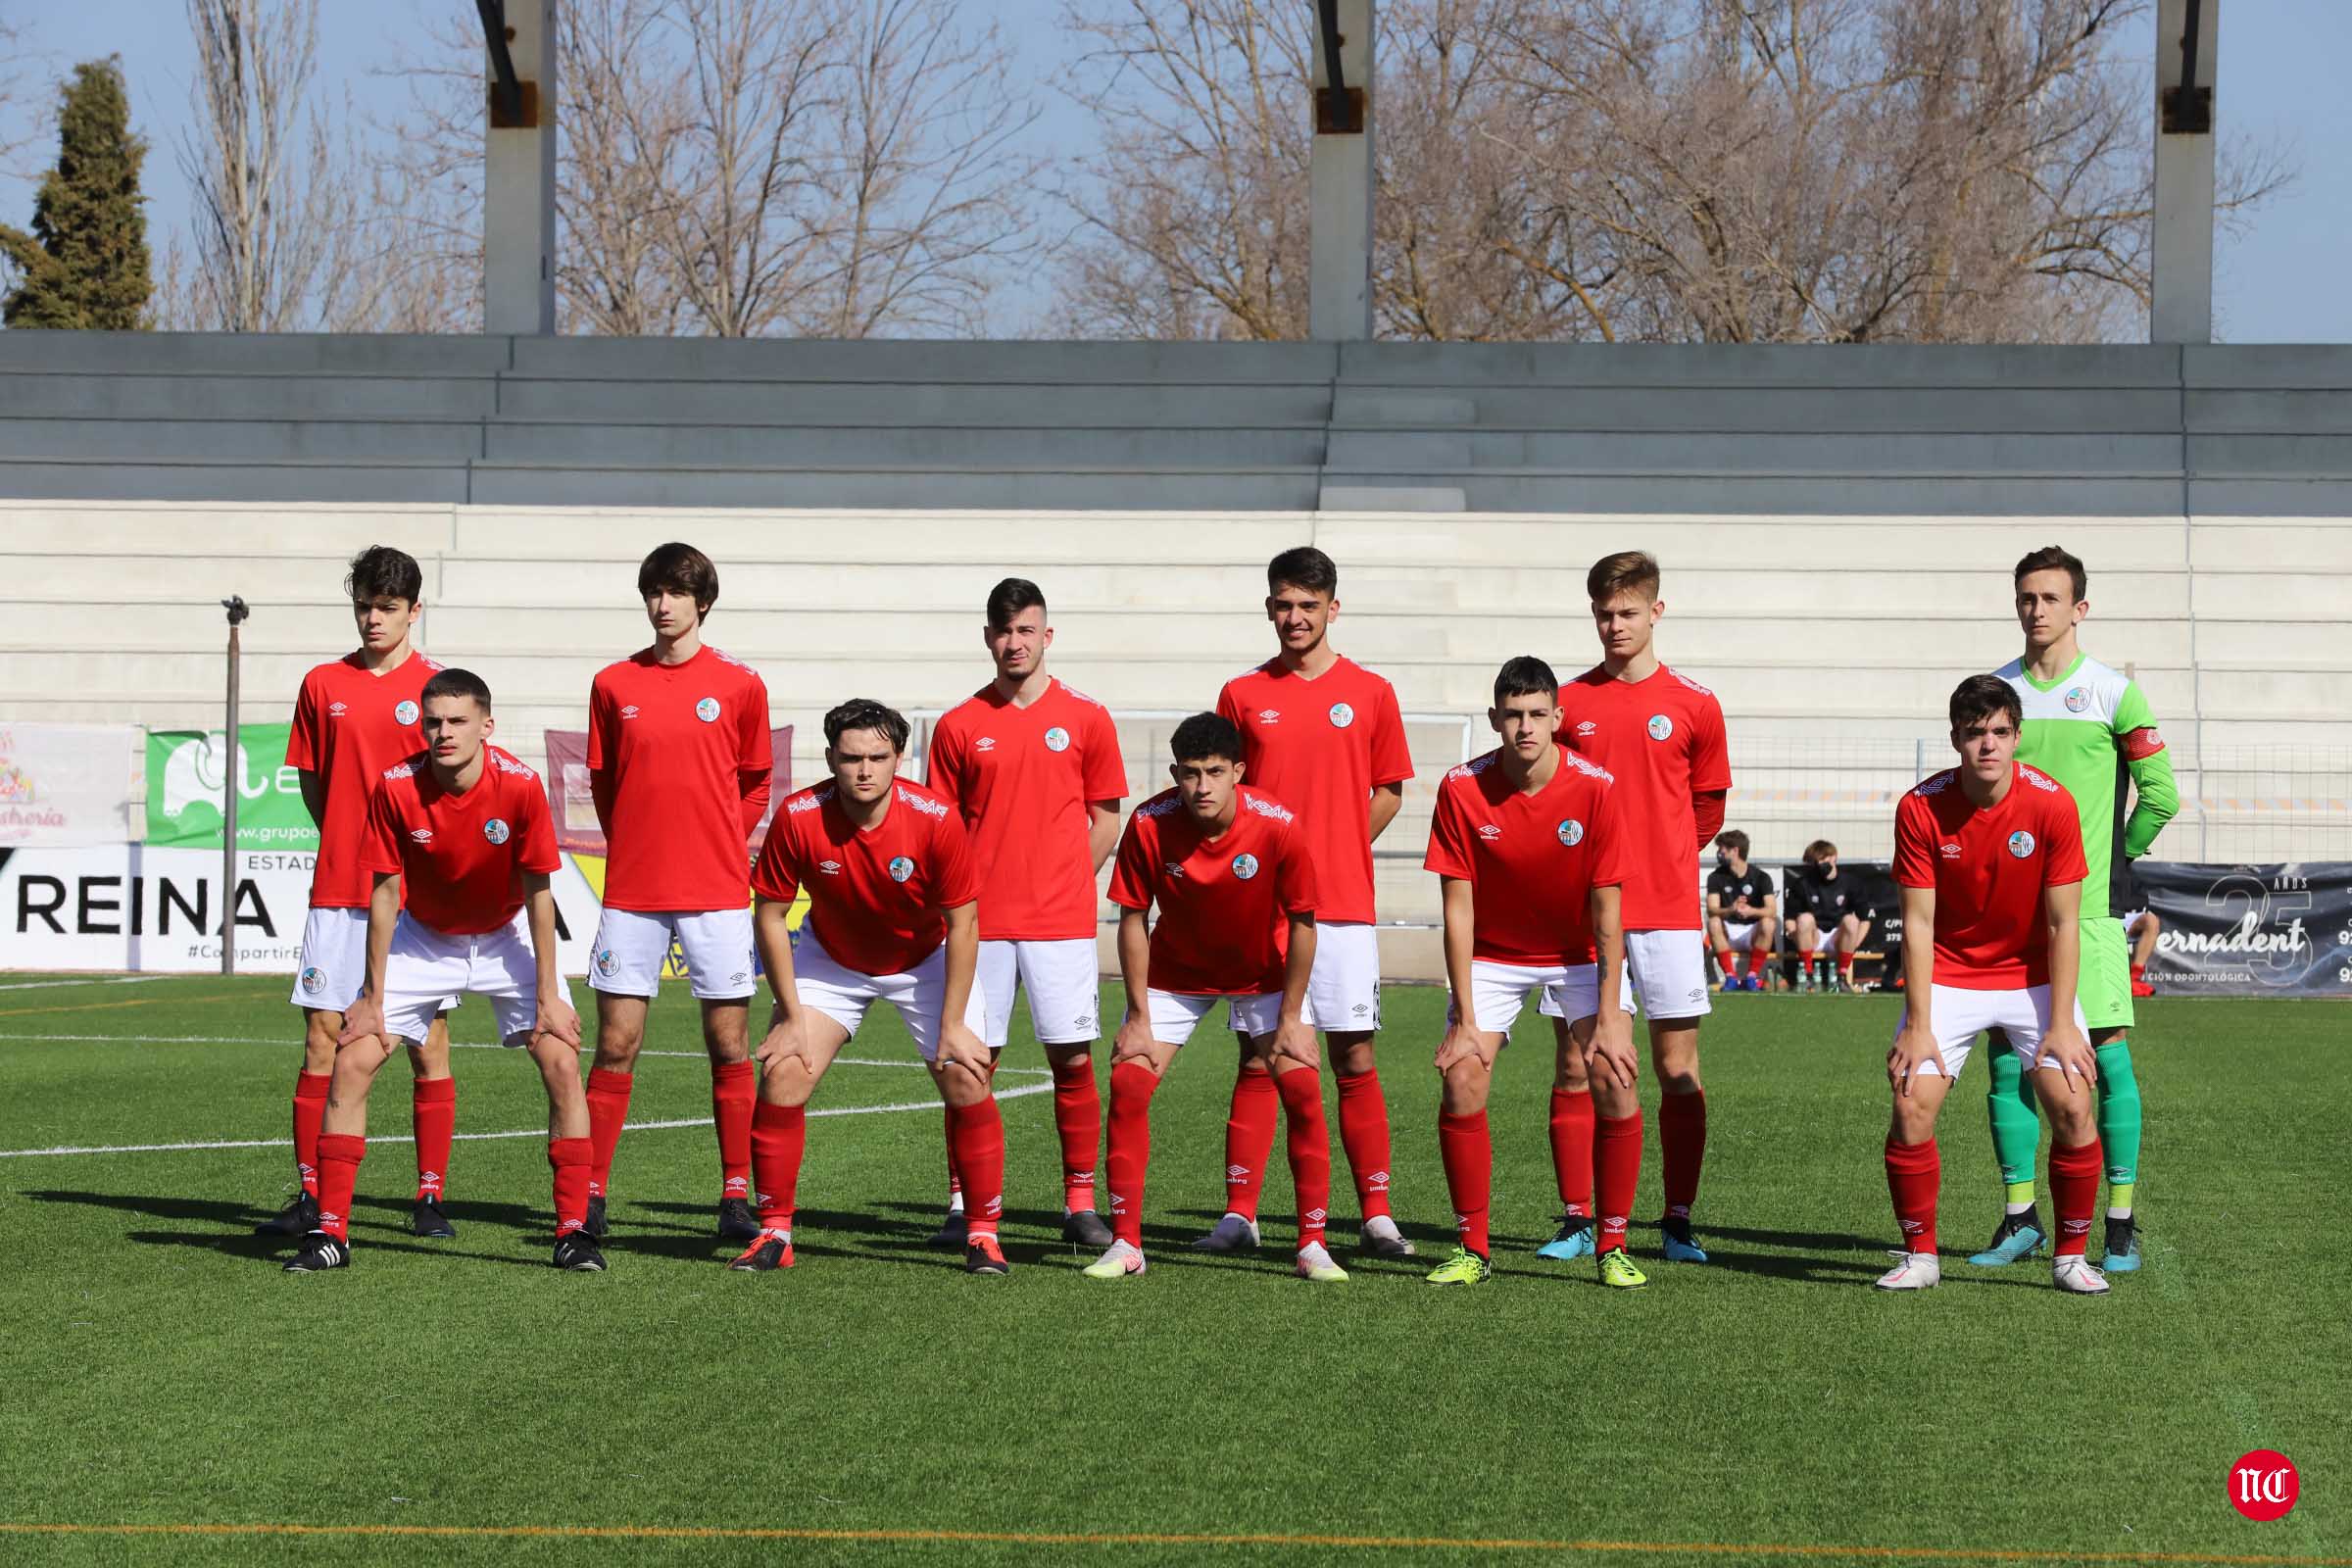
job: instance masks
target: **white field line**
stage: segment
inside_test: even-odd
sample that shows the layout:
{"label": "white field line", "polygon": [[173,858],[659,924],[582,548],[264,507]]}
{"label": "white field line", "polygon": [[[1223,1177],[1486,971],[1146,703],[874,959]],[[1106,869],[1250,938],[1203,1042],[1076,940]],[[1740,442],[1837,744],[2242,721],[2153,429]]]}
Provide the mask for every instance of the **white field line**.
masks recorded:
{"label": "white field line", "polygon": [[0,984],[0,992],[39,989],[56,989],[99,985],[124,985],[148,983],[186,977],[177,975],[137,975],[117,977],[70,979],[38,982],[13,982]]}
{"label": "white field line", "polygon": [[[127,1146],[61,1146],[53,1148],[0,1151],[0,1158],[291,1148],[291,1139],[191,1142]],[[812,1107],[807,1112],[810,1118],[939,1109],[940,1101],[929,1100],[874,1105]],[[710,1127],[710,1117],[625,1123],[624,1131],[632,1132]],[[485,1141],[547,1137],[545,1127],[506,1131],[454,1134],[457,1141]],[[1051,1092],[1053,1086],[1049,1081],[1001,1091],[995,1097],[1001,1102]],[[369,1137],[368,1143],[388,1145],[414,1143],[413,1136]],[[861,1065],[902,1065],[895,1063],[854,1063]]]}

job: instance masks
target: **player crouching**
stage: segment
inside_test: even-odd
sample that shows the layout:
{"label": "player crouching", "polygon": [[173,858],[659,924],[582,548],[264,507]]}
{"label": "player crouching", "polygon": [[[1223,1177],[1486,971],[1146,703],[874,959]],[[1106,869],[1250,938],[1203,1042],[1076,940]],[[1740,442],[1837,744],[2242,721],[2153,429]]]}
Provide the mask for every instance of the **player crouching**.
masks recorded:
{"label": "player crouching", "polygon": [[[980,1041],[984,1005],[976,990],[978,872],[959,814],[944,797],[896,776],[910,728],[902,713],[862,698],[831,709],[824,720],[830,781],[791,795],[774,813],[753,875],[756,942],[776,1000],[768,1033],[754,1054],[761,1069],[751,1134],[760,1233],[730,1266],[745,1272],[793,1266],[792,1227],[806,1138],[807,1104],[874,1001],[892,1003],[914,1041],[947,1107],[948,1133],[968,1204],[964,1268],[974,1274],[999,1277],[1009,1272],[999,1239],[1004,1150],[1003,1120],[991,1089],[995,1054]],[[811,900],[797,954],[786,916],[803,888]]]}
{"label": "player crouching", "polygon": [[583,1231],[592,1142],[578,1063],[580,1026],[557,965],[556,909],[549,879],[560,863],[542,781],[534,771],[488,742],[495,728],[488,686],[468,670],[443,669],[424,684],[420,699],[425,752],[385,771],[370,799],[363,865],[373,877],[368,912],[365,992],[346,1012],[319,1142],[319,1219],[287,1271],[308,1272],[348,1266],[348,1217],[365,1146],[367,1097],[376,1072],[397,1046],[416,1046],[444,1005],[467,992],[490,1000],[504,1045],[528,1050],[548,1090],[557,1236],[553,1261],[561,1269],[602,1271],[606,1261]]}
{"label": "player crouching", "polygon": [[1949,702],[1951,736],[1962,765],[1932,776],[1901,798],[1896,815],[1894,869],[1904,920],[1905,1011],[1887,1059],[1894,1108],[1885,1153],[1890,1196],[1903,1239],[1902,1261],[1875,1283],[1884,1290],[1917,1290],[1939,1283],[1936,1213],[1941,1168],[1934,1134],[1936,1115],[1980,1033],[2000,1029],[2018,1054],[2052,1127],[2051,1188],[2061,1231],[2053,1263],[2054,1285],[2073,1294],[2102,1294],[2109,1286],[2084,1255],[2103,1162],[2092,1103],[2095,1060],[2077,997],[2080,956],[2078,913],[2086,865],[2076,804],[2055,779],[2014,760],[2023,721],[2019,697],[1997,676],[1978,675],[1961,682]]}
{"label": "player crouching", "polygon": [[[1114,1039],[1106,1160],[1114,1243],[1085,1273],[1096,1279],[1120,1279],[1146,1271],[1141,1221],[1151,1148],[1150,1103],[1175,1054],[1221,997],[1248,1052],[1270,1070],[1286,1118],[1298,1224],[1298,1274],[1319,1284],[1347,1280],[1324,1245],[1332,1167],[1315,1035],[1302,1014],[1316,948],[1314,863],[1290,808],[1243,784],[1242,738],[1233,723],[1213,712],[1184,719],[1172,736],[1172,787],[1136,808],[1122,836],[1108,896],[1122,910],[1117,942],[1128,1008]],[[1156,903],[1160,918],[1147,930],[1147,914]]]}

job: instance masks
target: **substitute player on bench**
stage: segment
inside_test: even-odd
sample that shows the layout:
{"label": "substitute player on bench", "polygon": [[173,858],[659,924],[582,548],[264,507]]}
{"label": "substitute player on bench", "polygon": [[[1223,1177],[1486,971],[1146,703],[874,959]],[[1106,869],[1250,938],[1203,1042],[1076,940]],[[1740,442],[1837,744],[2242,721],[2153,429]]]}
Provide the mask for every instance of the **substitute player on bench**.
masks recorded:
{"label": "substitute player on bench", "polygon": [[558,968],[555,905],[548,878],[560,865],[543,781],[535,772],[488,741],[495,728],[489,689],[470,671],[445,668],[424,685],[421,697],[426,751],[386,770],[371,798],[363,866],[371,876],[365,991],[347,1009],[320,1142],[320,1215],[287,1271],[312,1272],[349,1265],[348,1215],[365,1146],[367,1097],[373,1077],[395,1044],[419,1042],[442,1007],[467,992],[490,1001],[503,1044],[529,1051],[548,1094],[557,1237],[553,1260],[558,1268],[599,1272],[606,1261],[584,1232],[590,1143],[578,1062],[579,1025]]}
{"label": "substitute player on bench", "polygon": [[[2082,1002],[2098,1056],[2098,1121],[2110,1189],[2102,1265],[2107,1272],[2133,1272],[2140,1264],[2132,1206],[2141,1140],[2141,1105],[2128,1037],[2134,1018],[2130,951],[2120,914],[2131,906],[2130,863],[2144,854],[2180,806],[2168,752],[2143,694],[2131,678],[2081,652],[2077,629],[2089,611],[2083,563],[2057,546],[2029,553],[2014,567],[2015,609],[2026,642],[2023,656],[1995,672],[2017,692],[2025,714],[2018,757],[2065,785],[2079,809],[2088,872],[2082,894]],[[1971,1257],[1973,1263],[1997,1266],[2031,1255],[2044,1240],[2034,1205],[2034,1163],[2039,1131],[2033,1094],[2015,1057],[1996,1054],[1987,1097],[1994,1151],[2006,1188],[2003,1217],[1987,1250]],[[2137,795],[2126,813],[2127,792]]]}
{"label": "substitute player on bench", "polygon": [[[1442,878],[1446,965],[1452,998],[1446,1032],[1434,1057],[1443,1085],[1438,1138],[1460,1238],[1452,1256],[1428,1276],[1432,1285],[1474,1285],[1490,1278],[1489,1219],[1493,1152],[1487,1112],[1494,1063],[1531,991],[1551,997],[1571,1023],[1571,1037],[1559,1043],[1555,1090],[1573,1053],[1597,1104],[1601,1225],[1598,1267],[1602,1284],[1623,1288],[1646,1284],[1625,1250],[1626,1229],[1640,1168],[1642,1126],[1623,979],[1619,902],[1627,848],[1614,820],[1608,773],[1558,745],[1558,684],[1543,661],[1525,656],[1506,662],[1495,679],[1489,720],[1503,744],[1448,772],[1439,789],[1425,866]],[[1593,1175],[1590,1158],[1581,1172],[1557,1171],[1563,1194]]]}
{"label": "substitute player on bench", "polygon": [[[380,544],[354,556],[345,584],[361,642],[353,653],[308,672],[298,695],[285,761],[298,770],[302,799],[320,834],[297,981],[290,1000],[306,1013],[305,1056],[293,1100],[294,1150],[300,1192],[281,1212],[256,1229],[258,1233],[300,1237],[318,1225],[318,1145],[346,1010],[365,981],[370,878],[363,866],[369,798],[383,771],[422,748],[420,693],[440,665],[414,648],[413,634],[422,612],[420,568],[412,556]],[[416,1181],[412,1229],[419,1237],[452,1237],[456,1230],[441,1209],[453,1142],[456,1104],[446,1024],[436,1016],[410,1049]]]}
{"label": "substitute player on bench", "polygon": [[760,1233],[749,1202],[755,1069],[749,1057],[749,1000],[755,991],[748,847],[769,800],[772,764],[767,692],[759,673],[702,640],[702,625],[719,596],[716,569],[701,551],[674,541],[657,548],[640,565],[637,586],[655,636],[652,645],[599,672],[592,683],[587,760],[594,804],[609,846],[603,910],[593,948],[589,984],[597,995],[597,1042],[587,1094],[595,1146],[588,1230],[604,1237],[612,1166],[630,1100],[649,1008],[673,939],[681,950],[701,1010],[721,1169],[715,1232],[722,1240],[747,1241]]}
{"label": "substitute player on bench", "polygon": [[[1337,1080],[1340,1128],[1362,1215],[1359,1246],[1378,1256],[1406,1256],[1414,1250],[1390,1214],[1390,1122],[1373,1053],[1380,1000],[1371,846],[1396,815],[1412,769],[1396,693],[1388,681],[1335,652],[1327,634],[1339,612],[1336,565],[1324,552],[1302,546],[1280,554],[1268,564],[1265,609],[1280,643],[1275,658],[1225,684],[1215,708],[1242,735],[1250,783],[1293,808],[1313,848],[1318,890],[1316,966],[1307,997],[1306,1021],[1325,1034]],[[1256,1245],[1255,1213],[1273,1139],[1278,1094],[1261,1058],[1245,1042],[1232,1102],[1227,1145],[1228,1211],[1199,1248],[1223,1252]]]}
{"label": "substitute player on bench", "polygon": [[[896,777],[909,730],[905,716],[879,703],[858,698],[824,715],[829,781],[790,796],[774,814],[754,874],[757,941],[775,999],[769,1029],[756,1054],[761,1069],[752,1133],[761,1231],[730,1267],[750,1272],[793,1266],[792,1231],[809,1099],[875,1001],[891,1002],[915,1042],[948,1108],[951,1142],[967,1194],[966,1271],[996,1277],[1009,1272],[999,1239],[1004,1149],[1002,1115],[990,1088],[995,1058],[978,1035],[984,1007],[976,984],[978,873],[958,811],[935,791]],[[797,952],[787,914],[803,888],[811,900]]]}
{"label": "substitute player on bench", "polygon": [[[936,721],[928,761],[928,784],[957,807],[973,845],[981,885],[978,974],[988,1047],[1000,1054],[1008,1041],[1016,988],[1026,993],[1033,1029],[1051,1065],[1061,1160],[1064,1239],[1090,1249],[1109,1246],[1111,1234],[1096,1211],[1096,1173],[1102,1111],[1092,1052],[1100,1031],[1096,875],[1117,841],[1125,776],[1115,728],[1105,708],[1047,673],[1046,655],[1054,640],[1043,593],[1033,581],[1006,577],[988,596],[983,637],[997,670],[989,684]],[[965,1239],[961,1196],[951,1158],[952,1209],[934,1244],[960,1249]]]}
{"label": "substitute player on bench", "polygon": [[[1744,832],[1734,828],[1716,836],[1716,864],[1707,877],[1704,892],[1707,933],[1723,975],[1725,992],[1760,992],[1768,990],[1780,927],[1775,887],[1771,872],[1748,861],[1750,841]],[[1735,973],[1735,959],[1740,953],[1746,956],[1744,973]]]}
{"label": "substitute player on bench", "polygon": [[[1181,722],[1171,738],[1173,787],[1138,807],[1122,836],[1109,896],[1120,907],[1119,952],[1128,1006],[1114,1041],[1107,1168],[1115,1242],[1085,1273],[1100,1280],[1143,1274],[1142,1219],[1151,1143],[1150,1102],[1176,1054],[1221,998],[1246,1049],[1273,1084],[1285,1112],[1298,1224],[1298,1274],[1319,1284],[1347,1280],[1324,1244],[1331,1168],[1314,1033],[1304,1014],[1316,951],[1316,869],[1294,812],[1267,794],[1246,785],[1241,737],[1222,715],[1202,712]],[[1147,933],[1147,914],[1156,905],[1160,918]]]}
{"label": "substitute player on bench", "polygon": [[1998,1031],[2032,1076],[2053,1125],[2052,1189],[2060,1229],[2052,1283],[2071,1294],[2101,1294],[2109,1288],[2084,1255],[2102,1162],[2092,1104],[2097,1066],[2076,996],[2080,949],[2077,913],[2086,869],[2077,806],[2055,779],[2016,760],[2022,708],[2012,687],[1995,675],[1964,679],[1948,703],[1952,742],[1961,763],[1922,781],[1897,804],[1893,869],[1904,920],[1904,1012],[1886,1060],[1894,1107],[1884,1158],[1902,1242],[1901,1261],[1875,1283],[1884,1290],[1919,1290],[1937,1285],[1936,1211],[1940,1167],[1934,1132],[1937,1113],[1980,1033]]}

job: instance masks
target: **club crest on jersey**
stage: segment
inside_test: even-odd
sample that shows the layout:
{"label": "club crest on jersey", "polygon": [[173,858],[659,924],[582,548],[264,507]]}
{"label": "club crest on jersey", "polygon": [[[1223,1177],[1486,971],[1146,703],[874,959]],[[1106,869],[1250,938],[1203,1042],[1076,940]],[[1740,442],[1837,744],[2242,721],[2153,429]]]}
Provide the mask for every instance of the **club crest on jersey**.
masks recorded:
{"label": "club crest on jersey", "polygon": [[2021,829],[2011,835],[2008,841],[2008,850],[2013,857],[2021,859],[2030,857],[2034,851],[2036,842],[2032,832]]}
{"label": "club crest on jersey", "polygon": [[1346,728],[1352,724],[1355,714],[1350,705],[1343,702],[1334,704],[1329,710],[1328,715],[1332,724],[1338,728]]}
{"label": "club crest on jersey", "polygon": [[316,966],[310,966],[303,970],[300,977],[300,985],[303,992],[310,996],[318,996],[325,990],[326,978],[322,970]]}
{"label": "club crest on jersey", "polygon": [[1647,723],[1647,732],[1654,741],[1664,742],[1674,734],[1675,726],[1671,717],[1662,712],[1651,716]]}
{"label": "club crest on jersey", "polygon": [[1231,863],[1231,871],[1240,880],[1250,880],[1257,874],[1260,863],[1254,856],[1245,853],[1234,858]]}
{"label": "club crest on jersey", "polygon": [[612,948],[607,947],[596,952],[593,961],[599,974],[609,979],[616,973],[618,966],[617,960]]}
{"label": "club crest on jersey", "polygon": [[395,707],[394,713],[396,722],[404,727],[417,722],[420,710],[416,702],[410,700],[404,700]]}
{"label": "club crest on jersey", "polygon": [[511,831],[508,822],[504,818],[492,817],[485,821],[483,828],[484,837],[493,845],[502,845],[508,841]]}
{"label": "club crest on jersey", "polygon": [[721,708],[717,699],[707,696],[698,702],[695,709],[696,716],[705,723],[714,722],[720,715]]}
{"label": "club crest on jersey", "polygon": [[888,873],[895,882],[904,883],[909,879],[915,870],[915,862],[909,858],[901,856],[893,858],[888,865]]}
{"label": "club crest on jersey", "polygon": [[2078,686],[2069,690],[2064,696],[2064,703],[2069,711],[2078,713],[2086,710],[2090,704],[2090,695],[2085,688]]}
{"label": "club crest on jersey", "polygon": [[1049,751],[1058,753],[1065,751],[1070,746],[1070,736],[1066,729],[1055,725],[1045,732],[1044,743]]}
{"label": "club crest on jersey", "polygon": [[1564,847],[1574,847],[1580,844],[1585,834],[1585,826],[1579,819],[1567,818],[1559,822],[1556,829],[1557,837]]}

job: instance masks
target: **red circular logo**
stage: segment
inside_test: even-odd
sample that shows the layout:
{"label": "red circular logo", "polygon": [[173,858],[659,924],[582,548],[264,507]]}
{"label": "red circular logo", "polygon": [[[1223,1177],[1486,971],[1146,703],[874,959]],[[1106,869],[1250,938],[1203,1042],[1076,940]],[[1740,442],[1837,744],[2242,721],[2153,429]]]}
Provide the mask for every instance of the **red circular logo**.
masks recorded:
{"label": "red circular logo", "polygon": [[2232,1506],[2244,1517],[2258,1521],[2278,1520],[2292,1510],[2299,1496],[2299,1475],[2293,1463],[2283,1454],[2267,1448],[2247,1452],[2232,1463],[2228,1478],[2229,1496]]}

